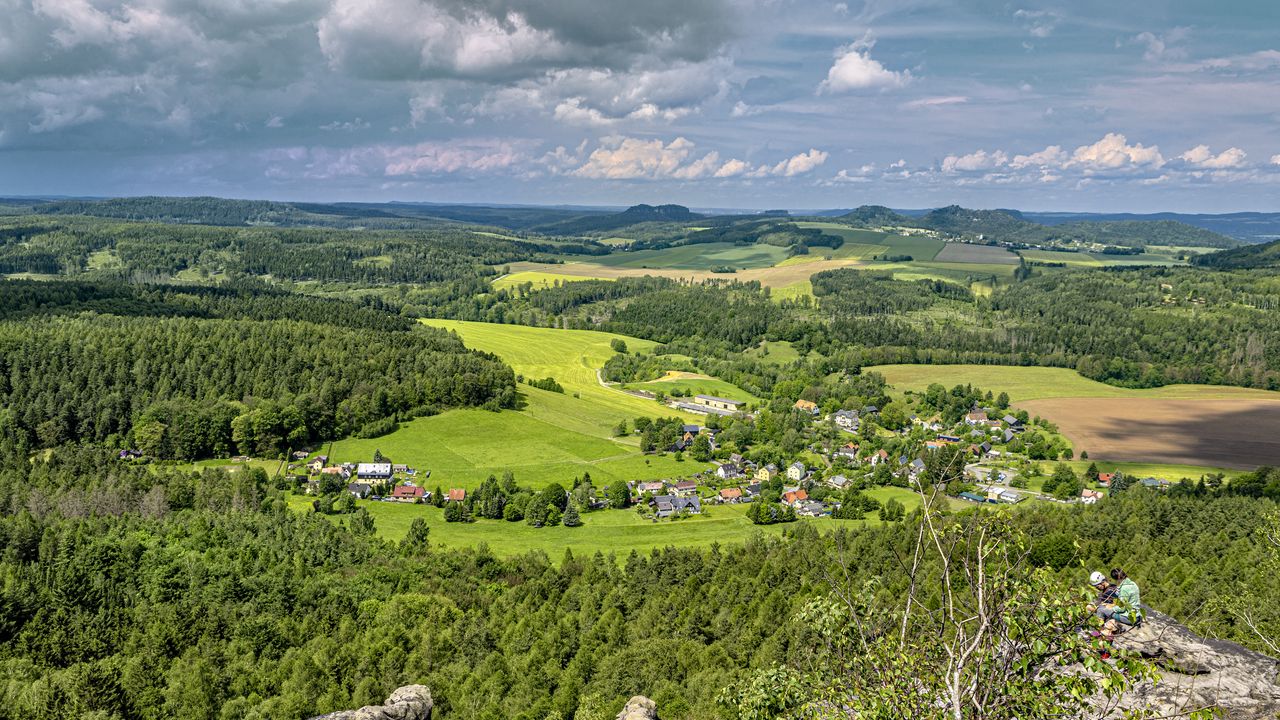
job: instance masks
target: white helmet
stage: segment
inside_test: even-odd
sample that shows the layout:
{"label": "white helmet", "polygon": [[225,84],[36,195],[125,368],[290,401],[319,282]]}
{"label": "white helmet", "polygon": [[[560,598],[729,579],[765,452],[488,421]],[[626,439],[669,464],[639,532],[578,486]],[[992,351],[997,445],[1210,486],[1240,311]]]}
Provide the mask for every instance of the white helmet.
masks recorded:
{"label": "white helmet", "polygon": [[1090,575],[1090,584],[1095,586],[1100,584],[1106,580],[1106,578],[1101,572],[1095,571]]}

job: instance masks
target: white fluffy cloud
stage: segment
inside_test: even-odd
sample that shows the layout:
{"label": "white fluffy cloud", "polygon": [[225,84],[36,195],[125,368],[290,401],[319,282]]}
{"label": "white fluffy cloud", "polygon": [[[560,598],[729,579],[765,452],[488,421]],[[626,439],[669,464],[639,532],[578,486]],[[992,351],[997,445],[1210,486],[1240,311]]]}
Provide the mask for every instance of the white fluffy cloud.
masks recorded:
{"label": "white fluffy cloud", "polygon": [[1023,23],[1030,35],[1037,38],[1048,38],[1062,19],[1060,15],[1052,11],[1020,9],[1014,12],[1014,17]]}
{"label": "white fluffy cloud", "polygon": [[1280,166],[1280,154],[1275,154],[1270,159],[1270,164]]}
{"label": "white fluffy cloud", "polygon": [[1072,153],[1069,164],[1091,171],[1119,170],[1129,168],[1158,168],[1164,165],[1165,160],[1157,146],[1145,146],[1140,143],[1129,144],[1125,135],[1115,132],[1106,134],[1102,139],[1092,144],[1080,146]]}
{"label": "white fluffy cloud", "polygon": [[1008,155],[1003,151],[997,150],[989,153],[983,149],[964,155],[949,155],[942,161],[942,171],[949,174],[960,172],[970,172],[991,169],[1008,164]]}
{"label": "white fluffy cloud", "polygon": [[712,151],[695,158],[695,144],[682,136],[665,143],[659,139],[644,139],[628,137],[612,137],[604,140],[572,174],[579,177],[616,180],[657,179],[694,180],[709,178],[723,179],[738,177],[760,178],[769,177],[793,177],[811,172],[827,160],[829,153],[814,148],[773,163],[767,163],[755,166],[744,160],[733,158],[722,161],[719,152]]}
{"label": "white fluffy cloud", "polygon": [[1215,156],[1207,145],[1201,144],[1177,156],[1182,160],[1196,167],[1207,169],[1234,169],[1244,166],[1247,154],[1241,149],[1234,147],[1228,148]]}
{"label": "white fluffy cloud", "polygon": [[828,72],[827,78],[819,85],[819,92],[832,93],[840,93],[860,90],[894,88],[900,87],[911,81],[912,77],[909,71],[892,71],[869,55],[874,43],[867,38],[837,49],[834,63]]}

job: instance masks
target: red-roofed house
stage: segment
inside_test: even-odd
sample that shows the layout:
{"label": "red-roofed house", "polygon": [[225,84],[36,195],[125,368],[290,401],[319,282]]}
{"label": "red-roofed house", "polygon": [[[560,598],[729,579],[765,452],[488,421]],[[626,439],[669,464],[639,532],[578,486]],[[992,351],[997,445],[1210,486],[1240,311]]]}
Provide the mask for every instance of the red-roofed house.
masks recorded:
{"label": "red-roofed house", "polygon": [[743,492],[741,488],[728,488],[720,490],[719,495],[722,501],[727,502],[735,503],[740,501],[743,495]]}
{"label": "red-roofed house", "polygon": [[807,491],[803,489],[800,489],[783,494],[782,499],[783,503],[793,506],[808,499]]}
{"label": "red-roofed house", "polygon": [[1100,473],[1098,479],[1098,483],[1108,488],[1115,476],[1115,473]]}
{"label": "red-roofed house", "polygon": [[424,495],[424,490],[422,487],[407,485],[402,485],[394,488],[391,495],[392,501],[413,503],[422,502]]}
{"label": "red-roofed house", "polygon": [[465,489],[456,488],[448,490],[447,500],[451,502],[461,502],[465,501],[466,493]]}

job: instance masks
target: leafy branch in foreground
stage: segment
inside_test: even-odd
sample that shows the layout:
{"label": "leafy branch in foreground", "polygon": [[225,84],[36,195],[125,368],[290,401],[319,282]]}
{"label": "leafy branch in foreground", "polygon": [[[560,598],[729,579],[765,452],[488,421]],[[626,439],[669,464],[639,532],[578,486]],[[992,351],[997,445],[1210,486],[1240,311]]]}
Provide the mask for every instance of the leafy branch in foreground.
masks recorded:
{"label": "leafy branch in foreground", "polygon": [[[796,616],[805,635],[794,640],[808,651],[786,665],[766,669],[725,690],[717,700],[734,720],[764,720],[770,718],[961,718],[1006,719],[1138,716],[1142,711],[1120,710],[1120,699],[1136,683],[1158,679],[1154,669],[1136,656],[1112,650],[1110,660],[1102,658],[1101,647],[1085,631],[1095,623],[1085,609],[1087,599],[1064,588],[1047,570],[1031,568],[1027,562],[1029,542],[1003,515],[982,513],[953,516],[943,511],[937,497],[923,497],[925,508],[917,517],[912,555],[900,561],[910,586],[902,597],[887,596],[878,578],[855,583],[853,573],[827,579],[831,592],[806,604]],[[844,557],[838,557],[834,567],[848,568]],[[837,540],[835,553],[842,556],[845,550]]]}

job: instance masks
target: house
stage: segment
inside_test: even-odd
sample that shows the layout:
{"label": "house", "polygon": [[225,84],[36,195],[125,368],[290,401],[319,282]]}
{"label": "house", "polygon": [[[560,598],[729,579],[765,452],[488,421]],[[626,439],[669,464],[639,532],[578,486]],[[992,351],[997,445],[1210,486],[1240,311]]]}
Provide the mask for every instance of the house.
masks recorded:
{"label": "house", "polygon": [[859,416],[857,411],[847,410],[838,410],[831,416],[837,426],[850,431],[857,431],[859,424]]}
{"label": "house", "polygon": [[957,497],[977,503],[987,504],[988,500],[986,497],[969,492],[961,492]]}
{"label": "house", "polygon": [[869,460],[871,465],[874,466],[878,465],[883,462],[886,462],[890,459],[888,454],[885,450],[881,449],[874,454],[870,456]]}
{"label": "house", "polygon": [[698,484],[694,481],[690,480],[678,481],[673,486],[673,492],[677,495],[683,497],[687,497],[697,493]]}
{"label": "house", "polygon": [[330,466],[322,468],[319,472],[323,475],[334,475],[344,480],[350,478],[351,474],[347,468],[340,466]]}
{"label": "house", "polygon": [[726,462],[719,465],[715,471],[716,478],[725,479],[731,479],[739,477],[743,474],[738,466],[730,462]]}
{"label": "house", "polygon": [[796,511],[797,515],[807,517],[818,517],[826,513],[826,508],[823,503],[815,501],[804,501],[796,504]]}
{"label": "house", "polygon": [[851,481],[845,476],[839,474],[826,479],[826,483],[831,486],[838,489],[843,489],[847,487]]}
{"label": "house", "polygon": [[707,415],[712,414],[722,416],[733,416],[738,411],[732,410],[728,410],[710,406],[699,403],[679,402],[675,402],[671,407],[687,412],[696,414]]}
{"label": "house", "polygon": [[394,488],[391,495],[391,499],[396,502],[413,503],[417,503],[422,502],[425,496],[425,492],[422,487],[411,485],[401,485]]}
{"label": "house", "polygon": [[1015,417],[1007,413],[1001,420],[1014,432],[1021,432],[1025,429],[1022,421]]}
{"label": "house", "polygon": [[706,395],[696,395],[694,398],[695,403],[704,407],[718,410],[727,411],[731,413],[738,412],[745,406],[746,402]]}
{"label": "house", "polygon": [[359,479],[369,481],[389,481],[392,477],[392,464],[384,462],[380,463],[358,463],[356,470],[356,474]]}
{"label": "house", "polygon": [[800,502],[808,500],[808,493],[802,488],[784,493],[781,499],[783,503],[795,507]]}
{"label": "house", "polygon": [[909,472],[914,477],[925,471],[925,464],[922,459],[917,458],[910,463]]}
{"label": "house", "polygon": [[762,486],[758,483],[753,483],[743,487],[744,497],[748,499],[754,498],[759,496],[762,490]]}
{"label": "house", "polygon": [[312,472],[318,473],[322,471],[326,465],[328,460],[328,456],[320,455],[310,461],[307,465],[308,469]]}
{"label": "house", "polygon": [[120,460],[131,460],[140,458],[143,456],[140,451],[129,449],[119,451],[118,458]]}
{"label": "house", "polygon": [[797,409],[815,416],[819,412],[818,406],[814,402],[801,399],[795,402],[794,407]]}
{"label": "house", "polygon": [[641,482],[636,489],[639,494],[650,493],[659,493],[665,491],[665,482],[660,481]]}
{"label": "house", "polygon": [[1106,496],[1104,492],[1086,488],[1081,491],[1081,501],[1085,504],[1094,504],[1099,500]]}
{"label": "house", "polygon": [[719,497],[722,502],[733,503],[741,502],[744,493],[742,489],[738,488],[726,488],[719,491]]}
{"label": "house", "polygon": [[731,464],[737,465],[741,465],[745,462],[743,456],[739,453],[731,453],[728,459]]}
{"label": "house", "polygon": [[985,411],[975,410],[965,415],[964,420],[967,425],[973,426],[987,423],[989,419]]}
{"label": "house", "polygon": [[1109,487],[1116,475],[1116,473],[1099,473],[1098,480],[1099,484],[1105,487]]}
{"label": "house", "polygon": [[358,499],[366,499],[371,493],[371,486],[366,483],[357,482],[348,484],[347,491],[354,497]]}
{"label": "house", "polygon": [[683,497],[668,495],[654,497],[652,502],[658,518],[665,518],[680,513],[701,514],[701,504],[698,497]]}
{"label": "house", "polygon": [[1014,432],[1008,428],[1003,431],[1003,441],[1006,443],[1010,442],[1014,437]]}
{"label": "house", "polygon": [[1141,480],[1140,482],[1142,486],[1153,489],[1162,490],[1167,490],[1170,484],[1168,481],[1159,479],[1153,477],[1149,477]]}
{"label": "house", "polygon": [[392,464],[392,472],[395,474],[407,474],[411,472],[411,469],[405,464]]}
{"label": "house", "polygon": [[957,436],[942,434],[937,435],[937,440],[949,443],[956,443],[960,442],[961,438]]}
{"label": "house", "polygon": [[761,482],[768,482],[778,475],[779,471],[778,467],[774,464],[770,463],[759,469],[754,477]]}
{"label": "house", "polygon": [[466,493],[465,489],[457,488],[452,488],[448,490],[445,500],[449,502],[464,502],[466,498]]}
{"label": "house", "polygon": [[788,467],[786,475],[791,480],[795,482],[799,482],[804,479],[808,472],[806,466],[800,462],[795,462]]}
{"label": "house", "polygon": [[249,462],[251,458],[246,455],[238,455],[231,458],[232,462],[238,463],[242,463]]}
{"label": "house", "polygon": [[834,451],[833,455],[833,459],[842,458],[851,463],[857,463],[858,459],[858,448],[855,446],[845,446]]}
{"label": "house", "polygon": [[702,430],[701,426],[694,424],[686,424],[682,426],[682,433],[691,436],[697,436]]}

